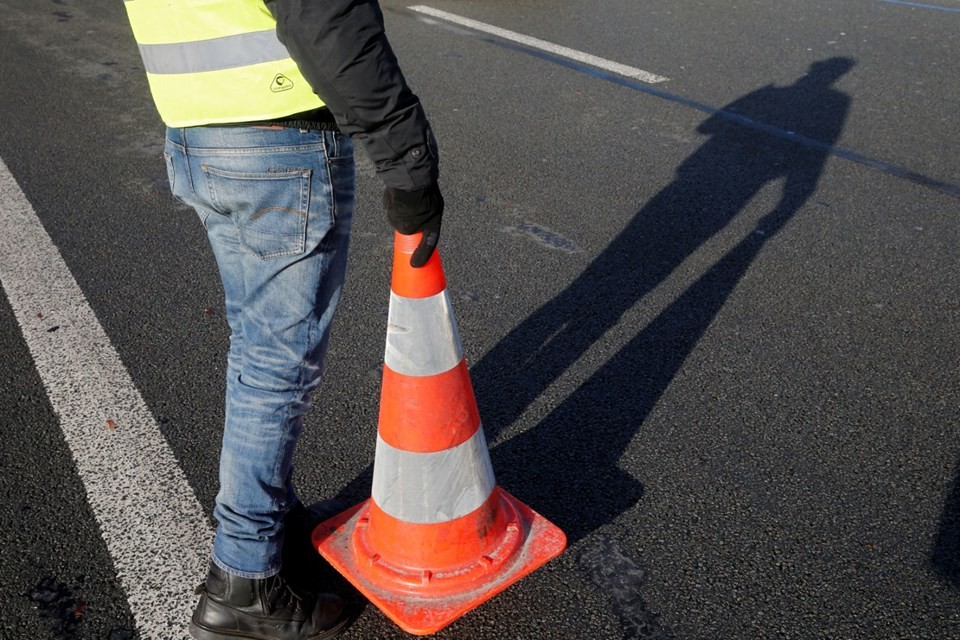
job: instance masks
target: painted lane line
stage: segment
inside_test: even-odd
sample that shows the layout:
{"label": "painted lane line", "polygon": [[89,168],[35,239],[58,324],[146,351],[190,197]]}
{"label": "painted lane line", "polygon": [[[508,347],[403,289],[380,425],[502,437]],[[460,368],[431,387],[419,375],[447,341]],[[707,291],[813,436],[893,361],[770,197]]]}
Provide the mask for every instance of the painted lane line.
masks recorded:
{"label": "painted lane line", "polygon": [[960,13],[960,8],[952,7],[947,7],[907,1],[903,0],[880,0],[883,2],[920,8],[950,12]]}
{"label": "painted lane line", "polygon": [[778,138],[791,141],[805,147],[821,150],[833,155],[907,181],[942,192],[956,198],[960,198],[960,184],[934,178],[902,166],[891,163],[848,149],[828,144],[764,122],[757,121],[733,112],[693,100],[619,75],[578,63],[557,55],[500,39],[482,36],[476,36],[481,40],[500,47],[529,55],[578,72],[663,99],[740,125]]}
{"label": "painted lane line", "polygon": [[668,81],[669,78],[651,73],[637,68],[612,61],[566,47],[450,13],[421,5],[407,7],[412,11],[430,16],[492,35],[558,56],[596,67],[620,75],[647,83],[652,84]]}
{"label": "painted lane line", "polygon": [[904,180],[945,193],[956,198],[960,198],[960,184],[945,181],[848,149],[828,144],[818,140],[723,109],[718,108],[672,93],[598,70],[583,66],[562,58],[507,42],[490,39],[491,43],[501,47],[525,53],[576,71],[676,103],[740,125],[744,127],[811,148],[816,149]]}
{"label": "painted lane line", "polygon": [[0,284],[7,295],[74,460],[142,639],[168,640],[187,637],[186,628],[195,600],[191,589],[202,580],[209,556],[212,533],[199,503],[148,408],[34,210],[0,158]]}

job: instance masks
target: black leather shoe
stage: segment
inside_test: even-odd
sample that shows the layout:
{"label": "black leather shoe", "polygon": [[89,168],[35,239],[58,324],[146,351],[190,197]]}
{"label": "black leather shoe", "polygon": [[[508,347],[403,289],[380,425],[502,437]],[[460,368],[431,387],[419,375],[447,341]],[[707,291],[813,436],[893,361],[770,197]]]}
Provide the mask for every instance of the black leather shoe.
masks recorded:
{"label": "black leather shoe", "polygon": [[189,627],[190,635],[199,640],[236,640],[240,638],[256,640],[327,640],[335,637],[348,627],[353,618],[345,600],[334,594],[297,594],[280,574],[263,580],[243,578],[227,573],[211,562],[206,582],[197,589],[201,597],[192,617]]}

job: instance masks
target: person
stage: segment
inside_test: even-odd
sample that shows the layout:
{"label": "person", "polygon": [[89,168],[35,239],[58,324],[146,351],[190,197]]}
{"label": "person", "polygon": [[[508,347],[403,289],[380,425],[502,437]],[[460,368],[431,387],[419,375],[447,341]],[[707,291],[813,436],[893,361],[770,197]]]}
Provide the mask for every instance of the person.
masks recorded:
{"label": "person", "polygon": [[317,594],[294,588],[283,566],[286,534],[308,514],[292,486],[292,458],[313,393],[322,378],[331,325],[343,285],[354,202],[354,141],[367,152],[384,184],[384,202],[390,223],[402,234],[423,233],[410,264],[422,267],[438,243],[444,204],[438,184],[438,148],[420,101],[407,84],[385,34],[383,15],[375,0],[128,0],[124,2],[156,106],[167,127],[164,155],[173,196],[195,208],[209,239],[223,285],[230,338],[218,493],[214,511],[217,525],[208,573],[188,630],[202,640],[237,638],[300,640],[335,637],[350,623],[351,609],[344,597],[320,587]]}

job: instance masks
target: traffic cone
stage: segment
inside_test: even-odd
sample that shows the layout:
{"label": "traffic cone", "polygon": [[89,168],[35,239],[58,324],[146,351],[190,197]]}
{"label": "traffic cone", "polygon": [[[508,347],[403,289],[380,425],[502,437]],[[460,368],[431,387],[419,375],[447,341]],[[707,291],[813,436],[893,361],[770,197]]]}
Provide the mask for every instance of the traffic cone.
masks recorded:
{"label": "traffic cone", "polygon": [[436,250],[425,266],[415,269],[408,264],[421,235],[396,235],[380,412],[371,498],[316,527],[312,536],[315,548],[367,598],[405,631],[418,635],[434,633],[563,552],[567,540],[561,530],[496,485],[439,255]]}

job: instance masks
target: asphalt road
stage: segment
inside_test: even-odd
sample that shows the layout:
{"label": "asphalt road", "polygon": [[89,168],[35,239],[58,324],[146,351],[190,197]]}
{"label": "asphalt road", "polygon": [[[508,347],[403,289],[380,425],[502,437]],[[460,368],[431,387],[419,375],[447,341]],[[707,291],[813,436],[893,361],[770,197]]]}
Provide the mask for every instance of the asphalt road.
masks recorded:
{"label": "asphalt road", "polygon": [[[826,0],[703,2],[432,0],[427,6],[670,78],[654,86],[424,14],[385,0],[388,31],[411,84],[425,104],[441,145],[446,214],[441,252],[499,484],[566,530],[571,545],[566,554],[439,633],[440,638],[960,639],[960,126],[960,3]],[[0,0],[0,156],[35,210],[127,370],[206,514],[215,496],[227,332],[215,266],[195,215],[171,201],[161,154],[163,128],[154,112],[121,2]],[[0,638],[81,638],[119,640],[151,635],[137,624],[61,428],[3,284],[0,297]],[[369,163],[360,157],[357,215],[345,298],[336,324],[325,385],[317,395],[297,460],[300,495],[358,501],[369,496],[392,242]],[[370,606],[346,638],[399,638],[404,634]]]}

